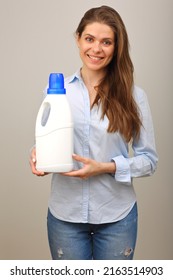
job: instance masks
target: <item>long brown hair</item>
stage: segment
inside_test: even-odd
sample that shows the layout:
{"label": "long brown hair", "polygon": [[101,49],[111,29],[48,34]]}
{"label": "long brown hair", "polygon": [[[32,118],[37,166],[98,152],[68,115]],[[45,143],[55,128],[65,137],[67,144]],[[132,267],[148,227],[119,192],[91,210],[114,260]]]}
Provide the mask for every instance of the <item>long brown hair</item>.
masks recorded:
{"label": "long brown hair", "polygon": [[133,89],[134,85],[133,76],[134,69],[129,53],[129,44],[128,37],[125,26],[120,16],[113,8],[106,6],[100,6],[102,7],[93,8],[89,10],[85,13],[78,26],[76,33],[80,38],[86,26],[94,22],[98,22],[103,23],[111,27],[114,33],[115,41],[115,47],[113,59],[107,67],[106,75],[105,76],[97,87],[97,95],[95,100],[93,106],[100,103],[102,107],[102,112],[101,119],[103,119],[105,115],[109,118],[109,123],[107,131],[111,133],[114,132],[120,132],[128,143],[132,138],[139,137],[141,122],[139,113],[138,108],[133,96]]}

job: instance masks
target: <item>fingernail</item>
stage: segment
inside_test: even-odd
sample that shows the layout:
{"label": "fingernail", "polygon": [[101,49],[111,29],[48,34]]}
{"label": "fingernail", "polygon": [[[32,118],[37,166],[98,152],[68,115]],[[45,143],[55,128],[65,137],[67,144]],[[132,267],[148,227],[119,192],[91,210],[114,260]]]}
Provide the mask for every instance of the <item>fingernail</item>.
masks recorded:
{"label": "fingernail", "polygon": [[36,159],[34,158],[32,158],[32,162],[35,163],[36,161]]}

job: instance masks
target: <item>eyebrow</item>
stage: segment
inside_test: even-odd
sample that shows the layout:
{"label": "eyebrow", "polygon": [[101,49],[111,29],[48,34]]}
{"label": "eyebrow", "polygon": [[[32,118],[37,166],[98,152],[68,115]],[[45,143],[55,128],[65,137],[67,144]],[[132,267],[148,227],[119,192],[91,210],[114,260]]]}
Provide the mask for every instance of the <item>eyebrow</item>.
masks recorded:
{"label": "eyebrow", "polygon": [[[95,38],[95,36],[91,34],[87,33],[83,35],[85,36],[89,36]],[[114,40],[112,38],[106,37],[101,40]]]}

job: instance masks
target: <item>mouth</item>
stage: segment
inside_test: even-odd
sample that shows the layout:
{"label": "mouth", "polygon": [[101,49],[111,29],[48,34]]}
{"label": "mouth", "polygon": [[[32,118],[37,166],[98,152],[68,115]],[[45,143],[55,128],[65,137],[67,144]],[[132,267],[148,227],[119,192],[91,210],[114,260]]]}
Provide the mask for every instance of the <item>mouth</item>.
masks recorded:
{"label": "mouth", "polygon": [[94,56],[87,54],[87,55],[91,60],[95,61],[99,61],[103,59],[103,57]]}

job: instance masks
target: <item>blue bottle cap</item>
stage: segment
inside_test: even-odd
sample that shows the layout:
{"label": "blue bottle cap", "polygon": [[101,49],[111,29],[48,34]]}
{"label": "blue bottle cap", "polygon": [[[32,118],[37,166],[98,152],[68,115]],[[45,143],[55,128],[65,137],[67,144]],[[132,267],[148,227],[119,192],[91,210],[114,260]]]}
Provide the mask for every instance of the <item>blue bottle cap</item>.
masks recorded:
{"label": "blue bottle cap", "polygon": [[51,73],[49,77],[49,86],[47,90],[47,93],[50,94],[64,94],[66,93],[66,89],[64,87],[64,77],[62,73]]}

